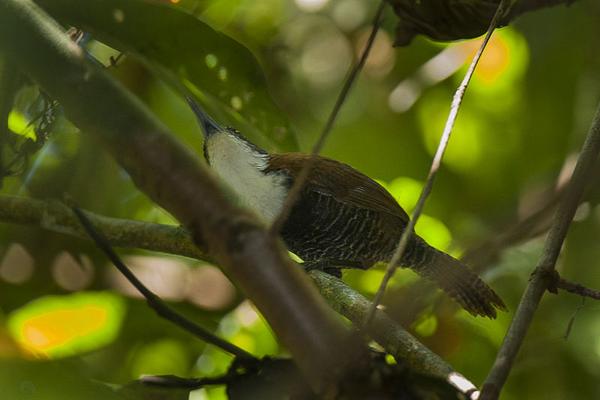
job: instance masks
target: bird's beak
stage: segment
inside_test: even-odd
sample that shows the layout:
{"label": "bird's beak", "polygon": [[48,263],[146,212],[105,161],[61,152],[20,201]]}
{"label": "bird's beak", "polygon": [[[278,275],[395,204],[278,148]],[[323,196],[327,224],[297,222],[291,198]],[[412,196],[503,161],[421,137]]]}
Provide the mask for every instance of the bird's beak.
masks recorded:
{"label": "bird's beak", "polygon": [[205,136],[208,137],[215,133],[223,130],[223,128],[212,119],[202,108],[196,101],[189,96],[185,96],[186,100],[198,119],[203,129]]}

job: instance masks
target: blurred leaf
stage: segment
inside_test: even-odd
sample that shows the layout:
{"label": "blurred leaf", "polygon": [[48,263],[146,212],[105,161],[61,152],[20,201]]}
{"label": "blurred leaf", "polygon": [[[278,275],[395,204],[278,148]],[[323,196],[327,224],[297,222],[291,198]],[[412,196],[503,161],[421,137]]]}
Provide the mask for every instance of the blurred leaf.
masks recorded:
{"label": "blurred leaf", "polygon": [[215,109],[227,109],[233,117],[242,116],[248,124],[266,134],[278,147],[289,150],[297,147],[287,119],[269,95],[265,77],[259,64],[251,52],[244,46],[179,8],[158,1],[128,0],[87,0],[84,7],[78,0],[41,0],[40,4],[54,16],[61,20],[90,32],[100,40],[119,50],[136,54],[167,68],[174,73],[194,91],[210,95],[221,103]]}
{"label": "blurred leaf", "polygon": [[32,352],[53,358],[70,356],[102,347],[112,342],[118,334],[124,314],[124,306],[121,298],[113,294],[100,292],[98,293],[87,292],[63,296],[48,296],[37,299],[10,314],[7,322],[9,329],[14,337],[23,347]]}
{"label": "blurred leaf", "polygon": [[15,400],[124,400],[121,396],[117,395],[107,386],[89,380],[82,376],[80,370],[69,363],[59,362],[30,362],[19,360],[10,360],[0,359],[0,388],[2,388],[2,399]]}

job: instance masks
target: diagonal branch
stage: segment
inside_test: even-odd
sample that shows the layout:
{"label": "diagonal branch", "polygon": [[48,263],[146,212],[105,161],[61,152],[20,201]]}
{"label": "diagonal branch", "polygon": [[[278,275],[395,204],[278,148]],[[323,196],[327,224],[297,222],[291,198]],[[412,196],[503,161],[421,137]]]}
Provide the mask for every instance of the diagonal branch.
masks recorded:
{"label": "diagonal branch", "polygon": [[[440,357],[422,345],[415,337],[405,330],[400,325],[381,310],[377,310],[368,332],[373,338],[378,343],[390,354],[408,364],[416,371],[439,377],[457,388],[470,399],[476,399],[477,390],[476,386],[461,374],[453,370],[453,368]],[[353,322],[355,326],[360,326],[364,320],[371,304],[369,300],[349,287],[339,279],[319,270],[313,270],[308,272],[319,288],[321,293],[333,308]]]}
{"label": "diagonal branch", "polygon": [[407,226],[404,230],[392,257],[364,322],[365,327],[370,324],[376,309],[381,302],[387,286],[395,272],[398,264],[405,252],[410,239],[414,232],[414,228],[423,210],[426,201],[432,189],[434,181],[441,164],[441,162],[449,141],[463,97],[477,65],[489,40],[497,25],[500,18],[508,11],[511,0],[501,0],[497,9],[490,23],[488,30],[465,75],[461,83],[455,92],[448,117],[428,174],[426,181],[412,215]]}
{"label": "diagonal branch", "polygon": [[111,261],[114,265],[137,290],[142,294],[150,308],[151,308],[160,316],[194,335],[202,340],[219,348],[233,355],[242,359],[250,360],[255,358],[251,354],[235,345],[215,335],[199,325],[177,313],[169,307],[154,293],[146,287],[124,263],[112,248],[103,234],[96,229],[93,224],[83,211],[77,207],[73,207],[72,210],[79,220],[84,229],[89,236]]}
{"label": "diagonal branch", "polygon": [[301,170],[290,189],[279,214],[270,227],[270,232],[275,235],[280,232],[300,194],[303,187],[314,165],[316,158],[321,151],[332,129],[339,112],[349,93],[359,73],[362,69],[367,59],[375,39],[381,23],[383,11],[386,4],[386,0],[381,0],[373,20],[371,32],[358,62],[354,65],[345,81],[343,86],[325,125],[317,141],[313,147],[310,158]]}
{"label": "diagonal branch", "polygon": [[533,273],[530,281],[522,297],[511,324],[498,353],[494,364],[484,384],[481,398],[487,400],[497,399],[511,369],[543,294],[555,278],[555,265],[570,224],[578,206],[586,185],[593,175],[600,148],[600,105],[599,105],[579,157],[571,179],[559,204],[540,259]]}
{"label": "diagonal branch", "polygon": [[38,83],[47,93],[60,102],[70,120],[83,132],[94,137],[120,164],[140,189],[189,228],[195,243],[205,243],[208,252],[261,311],[284,346],[288,348],[314,390],[319,393],[329,389],[348,374],[362,371],[366,364],[366,348],[328,306],[300,268],[290,260],[281,242],[272,236],[254,216],[230,202],[217,181],[201,164],[197,157],[184,147],[146,107],[103,69],[88,60],[82,50],[66,36],[57,23],[30,0],[1,0],[0,5],[0,52],[6,53],[22,72]]}

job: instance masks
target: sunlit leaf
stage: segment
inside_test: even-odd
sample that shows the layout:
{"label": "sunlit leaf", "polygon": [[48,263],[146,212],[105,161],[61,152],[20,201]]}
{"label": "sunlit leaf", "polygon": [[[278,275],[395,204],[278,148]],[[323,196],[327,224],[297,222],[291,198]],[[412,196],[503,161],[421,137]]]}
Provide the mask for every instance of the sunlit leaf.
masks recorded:
{"label": "sunlit leaf", "polygon": [[15,133],[31,139],[35,141],[36,137],[33,125],[29,125],[29,122],[20,112],[12,110],[8,117],[8,126],[10,130]]}
{"label": "sunlit leaf", "polygon": [[255,57],[247,48],[231,38],[213,29],[208,25],[182,9],[164,2],[136,0],[87,0],[84,8],[78,0],[44,0],[39,3],[54,16],[70,24],[84,29],[100,40],[119,50],[133,53],[170,70],[191,89],[209,95],[220,103],[216,109],[225,109],[238,120],[236,124],[245,123],[259,130],[272,140],[275,145],[283,149],[294,149],[295,141],[287,119],[270,97],[263,72]]}
{"label": "sunlit leaf", "polygon": [[144,375],[177,375],[182,376],[186,374],[190,360],[185,347],[179,341],[168,339],[163,339],[145,345],[135,350],[131,376],[134,378],[138,378]]}
{"label": "sunlit leaf", "polygon": [[53,358],[65,357],[99,348],[112,342],[118,334],[124,314],[125,309],[121,297],[108,293],[92,293],[88,292],[62,296],[48,296],[37,299],[10,314],[8,318],[8,326],[12,335],[24,348],[36,354],[43,355]]}
{"label": "sunlit leaf", "polygon": [[357,288],[364,292],[372,294],[376,293],[380,285],[384,275],[385,271],[382,269],[373,269],[366,271],[358,271],[358,270],[350,272],[350,271],[345,272],[345,276],[351,273],[358,275],[358,284]]}
{"label": "sunlit leaf", "polygon": [[438,324],[437,317],[433,314],[427,314],[415,322],[413,328],[415,332],[424,337],[432,336],[436,332]]}

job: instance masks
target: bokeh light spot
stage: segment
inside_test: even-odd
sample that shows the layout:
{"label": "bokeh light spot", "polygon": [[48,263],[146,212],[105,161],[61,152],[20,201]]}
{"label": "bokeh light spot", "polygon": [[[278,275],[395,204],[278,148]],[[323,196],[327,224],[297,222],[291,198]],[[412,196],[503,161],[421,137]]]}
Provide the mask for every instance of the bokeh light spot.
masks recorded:
{"label": "bokeh light spot", "polygon": [[30,279],[34,271],[34,259],[25,248],[25,247],[18,243],[12,243],[6,252],[0,264],[0,278],[9,283],[14,284],[20,284],[25,282]]}
{"label": "bokeh light spot", "polygon": [[309,12],[313,12],[317,11],[321,9],[327,4],[329,0],[295,0],[295,2],[299,9]]}
{"label": "bokeh light spot", "polygon": [[61,296],[49,296],[40,298],[13,312],[8,319],[9,330],[17,342],[32,353],[53,358],[64,357],[92,350],[106,345],[113,341],[116,336],[121,325],[124,313],[124,305],[122,299],[113,294],[101,292],[90,292]]}
{"label": "bokeh light spot", "polygon": [[125,19],[125,14],[123,11],[123,10],[117,8],[113,10],[113,19],[118,23],[123,23]]}
{"label": "bokeh light spot", "polygon": [[332,16],[337,25],[344,31],[350,31],[355,29],[361,25],[366,18],[367,10],[364,3],[359,0],[344,0],[336,3],[333,10]]}
{"label": "bokeh light spot", "polygon": [[422,184],[420,181],[407,177],[397,177],[389,183],[378,181],[396,200],[407,212],[411,212],[414,208],[420,195],[422,188]]}
{"label": "bokeh light spot", "polygon": [[[395,60],[395,53],[391,37],[385,31],[381,31],[376,37],[364,67],[366,73],[371,76],[380,78],[388,74],[393,68]],[[360,57],[365,47],[371,32],[370,28],[363,31],[356,42],[355,51],[356,58]]]}
{"label": "bokeh light spot", "polygon": [[[162,298],[168,300],[181,301],[185,296],[185,291],[188,272],[189,268],[187,264],[175,258],[156,257],[148,256],[130,256],[123,259],[133,272],[149,289]],[[108,276],[110,284],[122,293],[132,297],[142,298],[141,294],[137,291],[121,273],[111,266],[108,270]]]}
{"label": "bokeh light spot", "polygon": [[218,64],[218,59],[216,55],[212,54],[207,54],[205,57],[205,63],[208,68],[215,68]]}
{"label": "bokeh light spot", "polygon": [[218,78],[222,81],[226,81],[228,78],[228,72],[226,68],[225,67],[221,67],[218,71]]}
{"label": "bokeh light spot", "polygon": [[306,43],[301,57],[300,64],[305,77],[314,87],[323,87],[335,84],[342,80],[352,60],[352,51],[349,43],[346,37],[339,32],[334,30],[329,29],[314,34]]}
{"label": "bokeh light spot", "polygon": [[52,275],[57,284],[63,288],[70,291],[74,291],[83,289],[91,283],[94,272],[94,268],[92,262],[89,257],[83,254],[79,256],[77,261],[69,252],[63,251],[57,255],[51,267]]}
{"label": "bokeh light spot", "polygon": [[438,249],[447,251],[452,240],[452,235],[446,225],[439,220],[423,213],[417,222],[415,229],[416,233],[428,242],[429,244]]}
{"label": "bokeh light spot", "polygon": [[230,103],[231,107],[237,111],[239,111],[241,110],[243,106],[243,102],[241,98],[238,96],[233,96],[230,101]]}
{"label": "bokeh light spot", "polygon": [[[444,164],[454,169],[467,172],[482,162],[483,151],[482,147],[483,137],[486,131],[484,117],[478,114],[473,108],[463,106],[457,119],[452,138],[447,148],[444,159]],[[445,96],[443,90],[428,97],[427,101],[422,101],[418,115],[422,133],[428,151],[432,156],[436,150],[447,119],[451,100]]]}
{"label": "bokeh light spot", "polygon": [[[497,96],[500,91],[506,96],[510,96],[511,90],[523,77],[528,65],[529,57],[529,51],[526,40],[516,29],[510,27],[495,32],[480,60],[470,85],[470,90],[483,94]],[[465,69],[480,44],[480,40],[474,40],[462,44],[460,48],[465,56]]]}
{"label": "bokeh light spot", "polygon": [[223,309],[230,305],[235,298],[236,291],[234,286],[218,268],[208,265],[203,265],[191,270],[188,276],[185,291],[185,297],[192,303],[209,310],[216,310]]}

